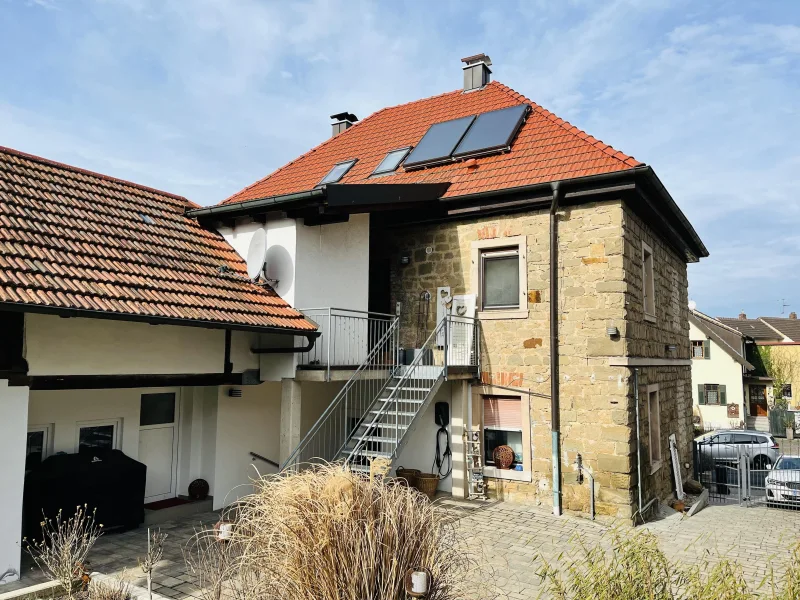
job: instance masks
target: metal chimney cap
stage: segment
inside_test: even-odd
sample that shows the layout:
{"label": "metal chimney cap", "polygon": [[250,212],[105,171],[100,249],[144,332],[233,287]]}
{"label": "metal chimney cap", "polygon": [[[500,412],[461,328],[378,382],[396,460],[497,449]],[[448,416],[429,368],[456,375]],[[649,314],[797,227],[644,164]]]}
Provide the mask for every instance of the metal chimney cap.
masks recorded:
{"label": "metal chimney cap", "polygon": [[485,54],[482,53],[471,56],[462,58],[461,61],[468,65],[476,64],[482,62],[488,66],[492,64],[490,57]]}
{"label": "metal chimney cap", "polygon": [[358,117],[352,113],[346,112],[343,112],[331,115],[330,118],[339,121],[344,121],[354,123],[358,121]]}

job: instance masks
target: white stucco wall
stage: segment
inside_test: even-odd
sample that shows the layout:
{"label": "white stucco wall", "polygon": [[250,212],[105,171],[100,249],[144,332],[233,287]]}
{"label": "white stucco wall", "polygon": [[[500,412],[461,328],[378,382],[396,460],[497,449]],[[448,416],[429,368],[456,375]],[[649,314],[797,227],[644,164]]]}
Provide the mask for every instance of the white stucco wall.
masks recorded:
{"label": "white stucco wall", "polygon": [[[711,340],[710,359],[692,359],[692,386],[693,402],[695,409],[701,416],[703,427],[725,428],[739,425],[739,421],[746,421],[742,375],[742,366],[737,362],[720,346]],[[707,405],[699,405],[698,384],[718,384],[726,386],[727,405],[739,404],[739,417],[731,420],[727,415],[727,406]],[[707,340],[707,336],[690,322],[690,337],[691,341]]]}
{"label": "white stucco wall", "polygon": [[[30,375],[92,375],[221,373],[224,368],[224,331],[190,327],[170,326],[98,319],[72,318],[67,319],[50,315],[25,314],[25,357],[28,362]],[[259,368],[259,358],[250,352],[255,336],[244,332],[232,332],[231,357],[236,372]]]}
{"label": "white stucco wall", "polygon": [[[394,465],[396,467],[400,466],[411,469],[418,469],[425,473],[431,473],[436,449],[436,438],[439,427],[435,422],[435,402],[447,402],[450,407],[451,424],[447,428],[451,435],[450,445],[452,450],[456,450],[452,436],[453,407],[452,402],[452,385],[446,381],[440,388],[425,412],[417,417],[421,420],[402,450]],[[452,474],[438,482],[438,491],[452,492]],[[440,449],[443,454],[445,441],[443,435],[440,441]]]}
{"label": "white stucco wall", "polygon": [[21,548],[22,508],[29,392],[28,387],[8,387],[8,380],[0,380],[0,409],[2,416],[0,420],[0,455],[2,459],[2,483],[0,483],[0,522],[0,584],[19,580]]}
{"label": "white stucco wall", "polygon": [[222,508],[242,496],[252,492],[252,487],[249,483],[256,474],[253,464],[263,473],[273,473],[276,469],[261,461],[252,463],[249,455],[251,451],[276,461],[279,457],[280,441],[281,387],[279,383],[268,382],[257,386],[241,386],[242,398],[228,397],[228,387],[222,385],[219,389],[217,413],[214,509]]}
{"label": "white stucco wall", "polygon": [[300,434],[301,438],[306,435],[335,397],[338,392],[342,389],[344,382],[330,382],[326,383],[306,382],[301,382],[301,415]]}

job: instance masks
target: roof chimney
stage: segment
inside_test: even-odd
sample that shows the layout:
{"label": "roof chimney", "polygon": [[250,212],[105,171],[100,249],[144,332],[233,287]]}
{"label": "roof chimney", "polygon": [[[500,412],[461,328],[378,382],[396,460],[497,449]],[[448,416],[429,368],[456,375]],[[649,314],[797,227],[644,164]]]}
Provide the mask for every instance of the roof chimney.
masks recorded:
{"label": "roof chimney", "polygon": [[464,75],[464,91],[479,89],[486,85],[490,82],[491,71],[489,67],[492,63],[490,58],[483,53],[463,58],[460,60],[466,65],[463,67]]}
{"label": "roof chimney", "polygon": [[329,116],[335,121],[332,125],[332,137],[334,137],[340,133],[351,127],[354,123],[358,121],[358,117],[351,113],[343,112]]}
{"label": "roof chimney", "polygon": [[796,320],[797,318],[797,313],[795,312],[790,312],[788,316],[789,319]]}
{"label": "roof chimney", "polygon": [[742,312],[738,315],[738,319],[741,320],[745,320],[747,319],[747,315],[743,312]]}

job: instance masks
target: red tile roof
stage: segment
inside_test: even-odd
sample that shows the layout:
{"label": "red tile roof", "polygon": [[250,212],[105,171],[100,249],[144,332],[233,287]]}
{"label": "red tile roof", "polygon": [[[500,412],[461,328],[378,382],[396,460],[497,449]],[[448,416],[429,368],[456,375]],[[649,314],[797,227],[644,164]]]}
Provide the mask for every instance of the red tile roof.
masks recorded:
{"label": "red tile roof", "polygon": [[[482,89],[465,93],[460,90],[378,111],[333,138],[329,139],[266,177],[228,198],[224,204],[310,190],[319,182],[335,163],[354,158],[359,160],[340,182],[344,184],[452,182],[444,197],[451,197],[630,169],[642,163],[594,138],[501,83],[493,82]],[[389,150],[417,144],[430,126],[435,123],[516,105],[527,103],[532,109],[510,152],[406,172],[401,168],[394,175],[370,178],[371,174]]]}
{"label": "red tile roof", "polygon": [[37,310],[86,312],[89,317],[99,311],[112,318],[130,318],[242,329],[276,328],[311,331],[317,328],[266,285],[257,285],[247,280],[244,262],[219,234],[205,230],[183,213],[192,204],[185,198],[0,147],[0,307]]}

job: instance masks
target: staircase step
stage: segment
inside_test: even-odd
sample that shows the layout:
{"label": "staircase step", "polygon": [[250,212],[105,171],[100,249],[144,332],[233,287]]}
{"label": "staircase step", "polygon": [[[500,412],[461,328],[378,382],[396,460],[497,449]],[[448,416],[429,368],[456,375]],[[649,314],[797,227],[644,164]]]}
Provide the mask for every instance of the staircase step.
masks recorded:
{"label": "staircase step", "polygon": [[425,401],[422,399],[417,399],[395,398],[379,398],[378,401],[384,403],[388,401],[400,403],[408,403],[421,404]]}
{"label": "staircase step", "polygon": [[[403,411],[399,412],[393,411],[388,411],[383,413],[383,416],[389,416],[393,417],[397,416],[404,417],[414,417],[418,412],[407,412]],[[370,414],[377,414],[381,411],[378,409],[370,410]],[[377,426],[384,426],[380,422],[375,424]]]}
{"label": "staircase step", "polygon": [[[393,428],[407,429],[409,425],[401,423],[398,424],[394,423],[385,423],[377,422],[374,426],[374,428],[387,429],[395,429]],[[353,433],[353,437],[357,437],[359,431],[366,430],[369,426],[368,424],[362,423],[357,430]]]}

